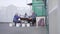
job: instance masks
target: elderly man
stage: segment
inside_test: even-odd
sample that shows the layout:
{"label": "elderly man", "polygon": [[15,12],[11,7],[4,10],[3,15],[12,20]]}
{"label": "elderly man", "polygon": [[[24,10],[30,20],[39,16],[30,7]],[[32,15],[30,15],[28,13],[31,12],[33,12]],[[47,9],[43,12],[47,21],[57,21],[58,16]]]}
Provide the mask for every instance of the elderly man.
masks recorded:
{"label": "elderly man", "polygon": [[[36,23],[36,15],[35,12],[33,12],[29,19],[30,19],[28,22],[28,23],[30,23],[30,20],[31,20],[32,23],[32,26],[34,26],[34,24]],[[31,19],[32,19],[32,20]]]}

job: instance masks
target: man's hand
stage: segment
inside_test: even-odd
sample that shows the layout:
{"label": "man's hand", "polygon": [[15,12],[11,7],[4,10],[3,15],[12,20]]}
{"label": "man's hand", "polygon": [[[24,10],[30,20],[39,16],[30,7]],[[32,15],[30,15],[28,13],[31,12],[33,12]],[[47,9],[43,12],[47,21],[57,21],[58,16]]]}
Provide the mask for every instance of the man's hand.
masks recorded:
{"label": "man's hand", "polygon": [[29,20],[32,20],[32,18],[29,18]]}

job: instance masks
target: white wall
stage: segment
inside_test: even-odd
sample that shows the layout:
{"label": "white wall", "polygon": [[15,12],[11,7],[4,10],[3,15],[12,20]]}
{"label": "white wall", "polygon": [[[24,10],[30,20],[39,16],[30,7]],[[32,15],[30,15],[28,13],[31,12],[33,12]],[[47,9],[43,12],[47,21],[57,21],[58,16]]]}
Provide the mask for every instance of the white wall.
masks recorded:
{"label": "white wall", "polygon": [[30,6],[27,5],[27,4],[32,2],[32,0],[0,0],[0,22],[12,22],[13,21],[13,17],[15,13],[19,13],[24,14],[26,12],[29,14],[27,15],[31,14],[32,10],[30,13],[30,8],[31,10]]}

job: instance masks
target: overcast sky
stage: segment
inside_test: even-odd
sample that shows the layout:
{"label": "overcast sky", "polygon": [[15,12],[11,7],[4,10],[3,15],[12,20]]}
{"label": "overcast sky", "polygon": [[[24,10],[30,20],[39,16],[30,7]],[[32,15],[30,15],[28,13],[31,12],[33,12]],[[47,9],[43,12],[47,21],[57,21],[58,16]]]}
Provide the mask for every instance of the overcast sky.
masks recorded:
{"label": "overcast sky", "polygon": [[27,5],[25,4],[30,3],[33,1],[31,0],[0,0],[0,7],[7,6],[12,4],[18,7],[26,7]]}

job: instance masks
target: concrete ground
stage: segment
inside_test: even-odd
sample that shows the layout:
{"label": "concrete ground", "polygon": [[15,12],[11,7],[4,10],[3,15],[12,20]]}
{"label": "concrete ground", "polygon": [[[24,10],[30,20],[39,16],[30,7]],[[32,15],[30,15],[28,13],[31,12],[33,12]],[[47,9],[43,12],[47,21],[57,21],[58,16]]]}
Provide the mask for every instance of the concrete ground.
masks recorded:
{"label": "concrete ground", "polygon": [[36,28],[35,26],[33,27],[14,27],[16,26],[12,27],[9,27],[9,24],[0,24],[0,34],[47,34],[48,33],[46,27],[45,26],[43,27],[39,26],[41,27]]}

